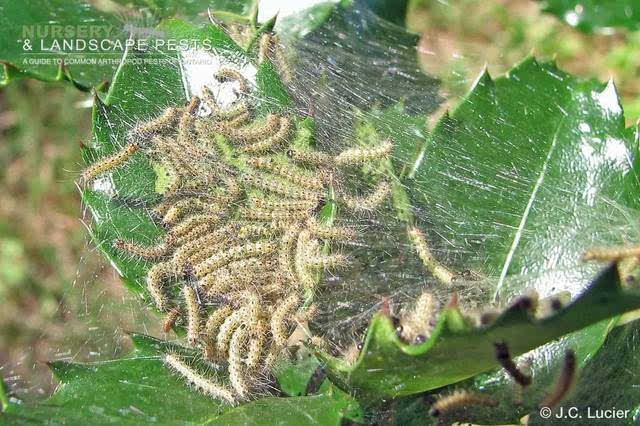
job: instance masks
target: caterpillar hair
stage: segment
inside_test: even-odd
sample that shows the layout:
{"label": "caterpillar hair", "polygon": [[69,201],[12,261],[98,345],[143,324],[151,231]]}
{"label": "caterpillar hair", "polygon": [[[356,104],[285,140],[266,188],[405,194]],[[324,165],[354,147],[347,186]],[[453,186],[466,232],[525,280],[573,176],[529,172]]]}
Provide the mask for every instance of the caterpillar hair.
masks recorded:
{"label": "caterpillar hair", "polygon": [[130,135],[130,139],[146,139],[153,135],[173,126],[178,122],[182,110],[181,108],[169,107],[158,117],[149,121],[142,123],[131,130]]}
{"label": "caterpillar hair", "polygon": [[168,277],[175,275],[175,268],[171,262],[162,262],[156,264],[150,268],[147,274],[147,288],[158,310],[165,312],[168,310],[170,302],[169,297],[164,288],[164,280]]}
{"label": "caterpillar hair", "polygon": [[244,258],[269,254],[277,250],[277,243],[267,240],[260,241],[232,247],[227,250],[214,255],[194,267],[194,276],[197,278],[202,278],[214,270],[233,260],[238,260]]}
{"label": "caterpillar hair", "polygon": [[181,314],[181,310],[177,308],[173,308],[168,314],[163,325],[163,329],[164,333],[168,333],[172,330]]}
{"label": "caterpillar hair", "polygon": [[376,188],[371,194],[361,197],[350,196],[344,193],[339,194],[342,202],[350,209],[356,211],[371,211],[380,206],[391,193],[391,185],[385,181],[381,181]]}
{"label": "caterpillar hair", "polygon": [[170,367],[183,376],[198,389],[204,393],[214,398],[223,400],[230,404],[235,404],[236,401],[232,391],[223,386],[212,381],[205,377],[189,366],[176,354],[167,354],[165,357],[165,361]]}
{"label": "caterpillar hair", "polygon": [[280,176],[293,183],[301,185],[313,190],[324,190],[324,183],[321,179],[304,172],[304,171],[297,167],[288,165],[271,158],[265,157],[252,157],[247,160],[247,162],[250,166],[265,170],[274,174]]}
{"label": "caterpillar hair", "polygon": [[189,342],[192,346],[196,345],[200,338],[201,333],[202,319],[201,309],[195,289],[189,285],[185,285],[183,288],[183,294],[187,310],[187,337]]}
{"label": "caterpillar hair", "polygon": [[308,164],[319,166],[327,166],[332,163],[332,159],[328,154],[321,152],[306,150],[302,150],[297,148],[293,148],[287,151],[288,156],[294,161],[299,163]]}
{"label": "caterpillar hair", "polygon": [[417,344],[423,343],[429,335],[432,327],[432,323],[438,310],[437,300],[433,294],[425,290],[418,298],[412,310],[401,318],[401,324],[398,329],[401,337],[406,341],[410,343]]}
{"label": "caterpillar hair", "polygon": [[342,152],[334,158],[335,165],[339,167],[358,165],[367,162],[387,158],[391,151],[393,145],[390,141],[386,141],[378,146],[370,148],[351,148]]}
{"label": "caterpillar hair", "polygon": [[409,228],[408,233],[410,239],[419,257],[422,261],[428,271],[439,281],[445,284],[451,284],[457,275],[437,261],[435,257],[433,256],[424,236],[420,229],[415,226]]}
{"label": "caterpillar hair", "polygon": [[289,336],[286,323],[288,319],[290,319],[298,308],[300,302],[297,295],[293,294],[286,299],[281,305],[277,307],[272,316],[270,324],[271,328],[271,332],[275,345],[279,347],[285,347]]}
{"label": "caterpillar hair", "polygon": [[228,360],[228,370],[231,383],[237,395],[244,399],[247,395],[249,391],[249,387],[247,383],[246,373],[242,355],[246,352],[245,348],[248,338],[248,331],[246,327],[240,326],[235,331],[232,336],[230,344]]}
{"label": "caterpillar hair", "polygon": [[274,147],[288,140],[292,133],[294,126],[291,120],[285,117],[281,117],[279,127],[276,133],[261,141],[256,142],[250,145],[243,147],[243,151],[250,153],[262,153],[268,151]]}
{"label": "caterpillar hair", "polygon": [[272,176],[248,172],[244,172],[240,177],[241,181],[245,184],[250,186],[284,196],[288,198],[312,200],[317,200],[322,197],[322,193],[317,191],[313,191],[285,184]]}
{"label": "caterpillar hair", "polygon": [[622,260],[622,259],[632,257],[640,257],[640,244],[628,247],[612,248],[594,248],[587,251],[582,258],[585,261],[593,260],[610,262]]}
{"label": "caterpillar hair", "polygon": [[140,148],[137,143],[130,143],[114,155],[105,158],[92,165],[83,172],[81,176],[81,180],[88,183],[100,175],[104,173],[120,166],[129,160],[133,154],[135,154]]}
{"label": "caterpillar hair", "polygon": [[205,358],[212,361],[216,359],[214,355],[215,353],[215,343],[220,327],[226,319],[231,315],[233,311],[230,306],[225,305],[225,306],[220,307],[210,314],[206,322],[204,331],[205,341]]}
{"label": "caterpillar hair", "polygon": [[263,319],[259,319],[252,331],[253,335],[249,343],[249,348],[246,359],[247,367],[251,370],[258,368],[261,357],[264,350],[268,331],[267,322]]}
{"label": "caterpillar hair", "polygon": [[525,374],[520,371],[511,357],[509,351],[507,344],[504,342],[494,342],[496,357],[497,360],[504,369],[514,380],[518,384],[523,387],[530,385],[532,380],[531,376]]}
{"label": "caterpillar hair", "polygon": [[493,398],[487,396],[474,393],[464,390],[456,390],[451,395],[443,396],[431,406],[430,413],[431,416],[436,417],[446,414],[452,411],[464,408],[470,405],[482,405],[490,407],[498,407],[498,401]]}
{"label": "caterpillar hair", "polygon": [[574,350],[567,350],[565,353],[563,371],[553,391],[548,394],[539,405],[540,408],[545,407],[552,408],[565,398],[570,390],[575,378],[576,368],[576,356]]}
{"label": "caterpillar hair", "polygon": [[281,240],[278,259],[281,271],[282,271],[287,279],[293,280],[296,276],[293,261],[293,250],[298,238],[300,231],[299,226],[292,226],[288,229],[287,229]]}
{"label": "caterpillar hair", "polygon": [[121,239],[115,239],[112,244],[115,249],[127,252],[135,256],[146,259],[154,259],[166,256],[170,253],[172,249],[171,245],[164,242],[154,246],[146,247],[138,245],[138,244]]}
{"label": "caterpillar hair", "polygon": [[236,70],[231,68],[222,68],[216,73],[214,77],[219,81],[223,82],[229,80],[235,81],[239,83],[239,91],[241,94],[245,94],[249,93],[250,89],[250,84],[246,77],[243,74]]}

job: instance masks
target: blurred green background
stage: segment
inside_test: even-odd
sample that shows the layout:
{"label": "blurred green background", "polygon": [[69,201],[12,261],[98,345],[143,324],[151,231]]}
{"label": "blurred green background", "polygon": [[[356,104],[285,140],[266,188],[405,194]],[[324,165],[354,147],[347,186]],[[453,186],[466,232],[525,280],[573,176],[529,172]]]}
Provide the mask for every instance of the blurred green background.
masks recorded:
{"label": "blurred green background", "polygon": [[[19,81],[0,91],[0,300],[4,303],[0,312],[0,372],[17,396],[31,398],[50,392],[55,387],[44,361],[54,359],[93,360],[114,358],[129,350],[122,330],[132,329],[154,335],[160,334],[159,321],[145,321],[149,314],[125,292],[115,271],[106,263],[87,239],[83,220],[90,220],[84,213],[75,181],[81,169],[80,144],[90,136],[91,96],[64,84],[46,84],[34,81]],[[522,0],[462,1],[451,2],[422,0],[410,9],[409,26],[422,35],[418,51],[424,71],[442,80],[442,94],[447,100],[441,109],[454,107],[486,64],[492,75],[499,75],[532,52],[543,59],[555,58],[561,68],[586,78],[614,79],[624,103],[628,124],[635,123],[640,114],[640,33],[621,32],[613,35],[586,35],[541,12],[539,2]]]}

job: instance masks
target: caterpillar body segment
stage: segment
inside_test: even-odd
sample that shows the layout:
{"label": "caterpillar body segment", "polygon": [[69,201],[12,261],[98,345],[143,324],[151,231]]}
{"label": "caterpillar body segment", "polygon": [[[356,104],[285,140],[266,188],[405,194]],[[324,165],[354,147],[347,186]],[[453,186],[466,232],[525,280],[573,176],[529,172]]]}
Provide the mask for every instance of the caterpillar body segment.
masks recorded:
{"label": "caterpillar body segment", "polygon": [[287,117],[281,117],[279,123],[279,128],[274,134],[265,139],[243,147],[243,151],[250,153],[259,153],[266,152],[288,140],[292,134],[294,129],[293,123]]}
{"label": "caterpillar body segment", "polygon": [[243,356],[247,349],[245,349],[249,336],[249,330],[244,326],[240,326],[233,333],[230,344],[228,360],[230,381],[234,390],[239,397],[243,399],[247,397],[250,388],[247,382],[246,365],[245,366]]}
{"label": "caterpillar body segment", "polygon": [[241,94],[245,94],[249,93],[250,89],[250,83],[244,75],[238,71],[231,68],[222,68],[214,76],[217,80],[222,82],[230,80],[235,81],[239,83],[239,91]]}
{"label": "caterpillar body segment", "polygon": [[181,108],[169,107],[158,117],[149,121],[140,124],[131,131],[129,136],[130,140],[145,140],[156,134],[164,131],[174,126],[178,123],[182,110]]}
{"label": "caterpillar body segment", "polygon": [[100,175],[121,166],[129,160],[134,154],[140,150],[140,146],[136,143],[130,143],[114,155],[105,158],[95,163],[84,171],[81,176],[81,181],[86,183],[90,182]]}
{"label": "caterpillar body segment", "polygon": [[165,312],[169,310],[171,302],[168,293],[165,288],[165,281],[169,278],[176,275],[176,271],[174,265],[169,262],[160,262],[151,267],[147,275],[147,288],[158,310]]}
{"label": "caterpillar body segment", "polygon": [[340,200],[350,209],[356,211],[372,211],[381,206],[391,193],[391,185],[385,181],[381,181],[373,192],[368,195],[359,197],[357,196],[352,196],[345,193],[340,193]]}
{"label": "caterpillar body segment", "polygon": [[437,260],[433,255],[421,230],[417,227],[414,226],[409,228],[408,232],[409,238],[414,246],[414,248],[428,271],[432,273],[434,277],[443,283],[448,285],[453,282],[457,275],[439,262]]}
{"label": "caterpillar body segment", "polygon": [[247,160],[247,164],[258,169],[265,170],[281,177],[291,182],[308,188],[312,190],[323,190],[325,186],[322,179],[315,177],[297,167],[288,165],[282,162],[269,157],[252,157]]}
{"label": "caterpillar body segment", "polygon": [[284,183],[273,176],[265,175],[261,175],[249,172],[246,172],[241,175],[240,179],[244,184],[290,198],[295,199],[314,200],[318,200],[323,196],[323,192],[310,190],[294,186],[294,185]]}
{"label": "caterpillar body segment", "polygon": [[183,286],[183,294],[186,306],[188,324],[187,331],[187,335],[189,343],[194,346],[199,342],[202,330],[201,331],[202,323],[202,310],[195,289],[188,285]]}
{"label": "caterpillar body segment", "polygon": [[112,244],[117,250],[124,251],[138,257],[146,259],[154,259],[164,257],[170,254],[172,250],[172,246],[165,241],[154,246],[145,247],[132,242],[127,241],[123,239],[115,239]]}
{"label": "caterpillar body segment", "polygon": [[289,336],[287,328],[287,318],[291,318],[299,308],[300,301],[297,295],[291,295],[275,310],[271,318],[271,332],[275,345],[281,347],[285,347]]}
{"label": "caterpillar body segment", "polygon": [[194,267],[194,276],[197,278],[202,278],[216,269],[234,260],[260,255],[266,255],[274,252],[277,248],[277,243],[267,240],[236,246],[212,256],[203,262]]}
{"label": "caterpillar body segment", "polygon": [[388,157],[394,145],[390,141],[386,141],[378,146],[371,148],[351,148],[344,151],[335,157],[334,160],[335,164],[339,167],[359,165],[368,162],[383,159]]}
{"label": "caterpillar body segment", "polygon": [[236,403],[236,398],[231,390],[219,384],[214,382],[202,375],[194,369],[189,366],[176,354],[167,354],[165,357],[165,362],[173,369],[184,377],[198,389],[204,393],[216,399],[222,400],[232,405]]}
{"label": "caterpillar body segment", "polygon": [[465,408],[471,405],[482,405],[490,407],[494,407],[498,406],[498,401],[492,398],[487,396],[466,391],[462,391],[454,391],[452,394],[442,397],[431,406],[430,415],[434,417],[439,417],[459,409]]}

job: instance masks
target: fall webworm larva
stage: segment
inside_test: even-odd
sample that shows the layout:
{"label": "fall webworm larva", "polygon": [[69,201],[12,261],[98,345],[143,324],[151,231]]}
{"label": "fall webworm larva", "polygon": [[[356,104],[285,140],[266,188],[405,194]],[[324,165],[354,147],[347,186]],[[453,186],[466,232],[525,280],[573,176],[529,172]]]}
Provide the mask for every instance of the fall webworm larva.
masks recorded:
{"label": "fall webworm larva", "polygon": [[202,278],[217,268],[233,260],[259,255],[266,255],[274,252],[277,248],[277,243],[267,240],[264,240],[232,247],[227,250],[214,255],[203,262],[194,267],[194,276],[197,278]]}
{"label": "fall webworm larva", "polygon": [[294,280],[296,276],[292,259],[292,253],[300,231],[298,226],[293,226],[287,229],[281,240],[279,252],[279,262],[280,268],[288,279]]}
{"label": "fall webworm larva", "polygon": [[314,200],[273,200],[255,197],[249,200],[251,206],[256,207],[260,209],[267,210],[312,210],[316,206],[317,202]]}
{"label": "fall webworm larva", "polygon": [[269,210],[257,208],[246,208],[240,211],[240,216],[246,219],[271,222],[272,221],[300,221],[309,217],[310,213],[305,210]]}
{"label": "fall webworm larva", "polygon": [[220,327],[227,317],[231,315],[233,311],[230,306],[225,305],[225,306],[220,307],[212,313],[211,313],[206,322],[204,331],[205,341],[205,357],[210,360],[215,360],[215,343]]}
{"label": "fall webworm larva", "polygon": [[243,147],[243,151],[250,153],[260,153],[265,152],[285,141],[291,136],[294,126],[290,119],[281,116],[279,127],[275,134],[265,139]]}
{"label": "fall webworm larva", "polygon": [[302,150],[297,148],[293,148],[287,151],[288,156],[295,162],[310,164],[318,166],[326,166],[332,163],[332,159],[328,154],[321,152],[306,150]]}
{"label": "fall webworm larva", "polygon": [[99,175],[120,166],[129,160],[133,154],[135,154],[140,148],[137,143],[130,143],[114,155],[105,158],[97,162],[88,168],[82,173],[81,178],[82,182],[89,182]]}
{"label": "fall webworm larva", "polygon": [[531,384],[532,377],[521,372],[511,358],[507,344],[503,341],[494,343],[496,354],[496,358],[497,360],[503,368],[520,386],[525,387]]}
{"label": "fall webworm larva", "polygon": [[391,185],[385,181],[381,181],[373,192],[368,195],[360,197],[353,196],[343,193],[340,194],[340,198],[348,208],[357,211],[370,211],[380,206],[391,192]]}
{"label": "fall webworm larva", "polygon": [[264,61],[269,59],[271,55],[272,45],[272,39],[270,34],[263,34],[260,39],[258,55],[258,61],[261,65]]}
{"label": "fall webworm larva", "polygon": [[418,227],[414,226],[409,228],[408,233],[410,239],[419,257],[429,272],[431,272],[436,279],[445,284],[451,284],[457,275],[451,271],[435,259],[431,252],[424,236]]}
{"label": "fall webworm larva", "polygon": [[165,242],[153,246],[145,247],[132,242],[127,241],[123,239],[115,239],[112,244],[114,248],[121,251],[125,251],[138,257],[148,259],[152,259],[167,256],[170,252],[172,248],[170,245]]}
{"label": "fall webworm larva", "polygon": [[183,288],[183,293],[187,310],[187,336],[189,343],[193,346],[195,346],[199,340],[201,332],[202,318],[200,305],[198,301],[198,297],[194,288],[189,285],[185,285]]}
{"label": "fall webworm larva", "polygon": [[192,136],[193,126],[196,119],[195,113],[196,113],[201,101],[197,96],[194,96],[185,109],[180,119],[178,128],[177,141],[178,146],[189,147]]}
{"label": "fall webworm larva", "polygon": [[196,226],[203,225],[208,225],[206,226],[214,225],[219,222],[222,218],[218,215],[204,214],[196,214],[188,217],[170,230],[170,234],[175,237],[180,237],[190,233]]}
{"label": "fall webworm larva", "polygon": [[240,177],[241,181],[250,186],[251,186],[278,194],[290,198],[299,199],[318,200],[323,193],[300,188],[290,185],[284,184],[276,178],[271,176],[249,172],[245,172]]}
{"label": "fall webworm larva", "polygon": [[246,397],[249,390],[246,380],[246,374],[242,356],[245,352],[245,348],[248,338],[248,331],[246,327],[242,325],[236,329],[232,336],[230,344],[228,360],[228,367],[229,375],[232,386],[237,394],[242,398]]}
{"label": "fall webworm larva", "polygon": [[552,392],[548,394],[538,406],[539,408],[546,407],[551,408],[558,404],[568,393],[574,381],[576,369],[576,358],[574,350],[567,350],[565,353],[563,370],[561,376]]}
{"label": "fall webworm larva", "polygon": [[493,398],[483,395],[477,394],[464,390],[456,390],[452,394],[442,397],[431,406],[430,415],[434,417],[438,417],[451,411],[463,408],[470,405],[482,405],[490,407],[494,407],[498,406],[498,401]]}
{"label": "fall webworm larva", "polygon": [[288,319],[292,317],[299,305],[299,298],[297,295],[293,294],[286,299],[281,305],[277,307],[272,316],[270,322],[271,332],[275,345],[279,347],[285,347],[289,336],[288,335],[287,327],[286,323]]}
{"label": "fall webworm larva", "polygon": [[147,274],[147,286],[150,294],[156,306],[159,310],[164,312],[168,310],[170,301],[169,297],[164,288],[164,281],[166,277],[175,276],[175,268],[171,262],[162,262],[156,264],[150,268]]}
{"label": "fall webworm larva", "polygon": [[407,342],[415,344],[423,343],[429,335],[432,324],[438,309],[437,299],[430,292],[424,291],[418,298],[412,310],[402,317],[401,325],[398,328],[400,336]]}
{"label": "fall webworm larva", "polygon": [[310,189],[323,190],[324,186],[322,179],[315,177],[308,173],[305,173],[297,167],[288,165],[280,162],[272,158],[258,157],[252,157],[247,160],[247,164],[260,169],[266,170],[280,176],[293,183],[305,186]]}
{"label": "fall webworm larva", "polygon": [[277,115],[269,114],[266,119],[264,124],[260,126],[248,128],[235,128],[226,122],[222,122],[214,124],[213,127],[216,131],[233,140],[243,143],[256,142],[267,138],[277,132],[280,122],[280,117]]}
{"label": "fall webworm larva", "polygon": [[185,199],[184,199],[177,202],[167,211],[163,218],[163,223],[171,225],[176,224],[184,214],[195,211],[200,210],[212,215],[222,215],[225,211],[224,207],[219,204],[212,204],[195,197],[190,197]]}
{"label": "fall webworm larva", "polygon": [[309,255],[309,248],[311,241],[310,232],[305,229],[299,233],[297,243],[295,257],[295,268],[296,276],[303,288],[308,289],[312,289],[316,285],[315,279],[307,268],[306,260]]}
{"label": "fall webworm larva", "polygon": [[[223,120],[232,120],[241,115],[249,115],[249,111],[247,105],[244,101],[237,102],[231,107],[227,109],[221,109],[217,103],[214,95],[209,87],[205,86],[203,88],[203,97],[206,104],[211,108],[215,118]],[[196,128],[198,132],[208,134],[212,131],[211,123],[204,121],[200,121],[196,123]]]}
{"label": "fall webworm larva", "polygon": [[176,124],[182,111],[182,108],[169,107],[158,117],[149,121],[142,123],[131,130],[130,135],[131,138],[140,138],[145,139],[156,133],[160,132]]}
{"label": "fall webworm larva", "polygon": [[250,341],[249,348],[246,360],[247,367],[251,370],[254,370],[259,366],[260,358],[264,350],[267,334],[268,332],[267,325],[264,319],[259,319],[253,329],[253,337]]}
{"label": "fall webworm larva", "polygon": [[640,244],[628,247],[606,248],[592,248],[585,253],[582,258],[585,261],[593,260],[610,262],[617,261],[630,257],[640,257]]}
{"label": "fall webworm larva", "polygon": [[183,376],[197,388],[206,394],[218,399],[222,399],[230,404],[235,404],[235,399],[233,394],[229,389],[206,378],[187,365],[177,354],[167,354],[165,357],[165,362],[176,371]]}
{"label": "fall webworm larva", "polygon": [[235,311],[225,319],[221,326],[220,326],[216,341],[216,353],[218,357],[224,357],[227,353],[232,335],[236,328],[245,323],[246,319],[251,317],[251,311],[249,307],[243,305],[243,307]]}
{"label": "fall webworm larva", "polygon": [[239,91],[241,94],[245,94],[249,93],[250,89],[250,84],[246,77],[243,74],[236,70],[231,68],[222,68],[216,73],[214,77],[219,81],[223,82],[227,80],[233,80],[239,82]]}
{"label": "fall webworm larva", "polygon": [[334,163],[339,167],[357,165],[367,162],[382,159],[387,157],[391,151],[393,145],[390,141],[386,141],[378,146],[370,148],[360,148],[360,147],[348,149],[342,152],[334,158]]}

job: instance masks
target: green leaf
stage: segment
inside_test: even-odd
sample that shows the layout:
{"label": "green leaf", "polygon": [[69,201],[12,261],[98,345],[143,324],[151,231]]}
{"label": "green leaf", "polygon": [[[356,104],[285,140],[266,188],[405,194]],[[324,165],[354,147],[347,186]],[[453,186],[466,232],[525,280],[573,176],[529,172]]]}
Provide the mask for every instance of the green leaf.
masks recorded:
{"label": "green leaf", "polygon": [[571,304],[553,315],[542,319],[535,319],[526,304],[517,302],[490,325],[485,327],[473,327],[455,306],[447,308],[442,314],[429,340],[420,345],[410,345],[402,342],[396,333],[393,319],[383,312],[376,314],[372,320],[361,354],[355,364],[351,365],[340,359],[324,354],[319,355],[327,364],[329,376],[335,383],[355,389],[359,397],[372,400],[408,395],[442,387],[466,379],[496,366],[494,342],[504,341],[508,343],[512,355],[519,355],[545,343],[599,321],[636,309],[640,306],[640,294],[622,291],[616,265],[605,270],[582,295]]}
{"label": "green leaf", "polygon": [[266,398],[236,407],[221,403],[194,391],[183,378],[170,372],[163,362],[163,354],[179,351],[188,356],[189,350],[165,341],[138,334],[132,334],[135,350],[124,358],[106,362],[83,364],[55,362],[49,364],[55,376],[62,384],[51,398],[40,404],[22,404],[7,402],[2,398],[3,410],[0,416],[0,424],[22,424],[41,422],[48,424],[80,424],[89,421],[93,424],[144,424],[148,423],[171,424],[279,424],[283,425],[322,424],[340,425],[343,419],[362,420],[362,412],[358,405],[345,393],[330,385],[326,386],[320,394],[290,398]]}
{"label": "green leaf", "polygon": [[595,245],[622,243],[625,237],[620,234],[620,228],[629,226],[628,208],[637,207],[640,185],[635,164],[636,148],[634,139],[624,126],[624,117],[614,85],[579,80],[560,70],[553,63],[541,64],[530,57],[503,77],[493,80],[486,72],[481,76],[471,92],[451,115],[446,115],[438,124],[412,167],[412,178],[406,181],[420,226],[428,232],[431,248],[441,261],[459,271],[469,270],[493,283],[494,300],[507,300],[521,293],[524,285],[535,289],[543,298],[562,289],[576,295],[591,279],[598,266],[580,261],[583,252]]}
{"label": "green leaf", "polygon": [[[83,0],[62,0],[18,2],[7,0],[1,0],[0,5],[0,61],[3,65],[3,73],[0,77],[0,88],[18,78],[34,78],[45,81],[69,81],[82,90],[88,90],[111,78],[115,71],[123,50],[111,43],[119,42],[124,44],[128,37],[123,28],[123,21],[118,16],[98,10]],[[90,40],[95,40],[98,44],[98,51],[91,51],[89,47]],[[64,41],[69,41],[79,40],[73,47],[64,46]],[[99,46],[101,42],[110,43],[103,49]],[[56,48],[55,41],[60,47]]]}
{"label": "green leaf", "polygon": [[566,22],[570,25],[576,27],[585,32],[598,32],[609,33],[616,28],[624,28],[634,31],[640,29],[640,4],[634,0],[619,0],[607,2],[603,2],[598,0],[545,0],[542,7],[544,11],[555,15]]}

